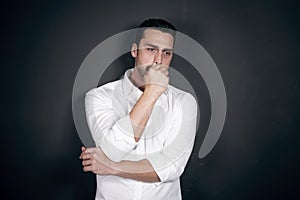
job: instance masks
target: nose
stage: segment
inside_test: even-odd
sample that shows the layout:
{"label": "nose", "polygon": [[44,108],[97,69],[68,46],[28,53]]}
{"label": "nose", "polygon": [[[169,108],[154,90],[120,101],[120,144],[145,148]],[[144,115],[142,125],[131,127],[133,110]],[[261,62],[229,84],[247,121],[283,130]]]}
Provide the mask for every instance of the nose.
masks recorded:
{"label": "nose", "polygon": [[162,64],[163,54],[164,53],[160,50],[158,51],[157,51],[154,58],[154,62],[157,64]]}

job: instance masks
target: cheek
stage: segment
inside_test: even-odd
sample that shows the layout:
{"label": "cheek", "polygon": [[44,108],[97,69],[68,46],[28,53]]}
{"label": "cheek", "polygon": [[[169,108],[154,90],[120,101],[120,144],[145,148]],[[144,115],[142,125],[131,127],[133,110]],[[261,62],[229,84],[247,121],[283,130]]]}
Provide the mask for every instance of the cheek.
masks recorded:
{"label": "cheek", "polygon": [[139,53],[138,58],[139,62],[144,63],[152,63],[154,58],[154,56],[146,52],[140,52],[140,55]]}
{"label": "cheek", "polygon": [[169,65],[171,63],[172,57],[172,56],[168,57],[164,57],[163,60],[163,64],[165,65]]}

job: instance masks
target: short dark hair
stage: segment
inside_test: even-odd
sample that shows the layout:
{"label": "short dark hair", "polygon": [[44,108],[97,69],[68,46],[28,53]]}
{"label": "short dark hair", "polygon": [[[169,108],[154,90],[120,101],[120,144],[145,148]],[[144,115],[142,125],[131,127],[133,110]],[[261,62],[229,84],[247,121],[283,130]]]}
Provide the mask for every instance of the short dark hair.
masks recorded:
{"label": "short dark hair", "polygon": [[143,37],[144,33],[145,30],[149,28],[154,29],[160,30],[160,31],[171,34],[173,36],[174,42],[175,40],[176,33],[177,29],[176,30],[175,26],[163,19],[148,19],[144,21],[143,21],[140,25],[138,30],[136,34],[136,42],[138,46],[140,41]]}

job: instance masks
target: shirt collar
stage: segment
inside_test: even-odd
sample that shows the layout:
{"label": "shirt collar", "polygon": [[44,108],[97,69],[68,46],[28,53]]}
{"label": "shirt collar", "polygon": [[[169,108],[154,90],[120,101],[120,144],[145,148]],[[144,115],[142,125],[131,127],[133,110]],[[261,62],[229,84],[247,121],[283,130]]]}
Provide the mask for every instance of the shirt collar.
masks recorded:
{"label": "shirt collar", "polygon": [[130,79],[129,79],[133,71],[133,69],[128,69],[125,73],[123,81],[123,89],[126,96],[130,96],[134,94],[142,95],[142,91],[135,86],[131,81]]}

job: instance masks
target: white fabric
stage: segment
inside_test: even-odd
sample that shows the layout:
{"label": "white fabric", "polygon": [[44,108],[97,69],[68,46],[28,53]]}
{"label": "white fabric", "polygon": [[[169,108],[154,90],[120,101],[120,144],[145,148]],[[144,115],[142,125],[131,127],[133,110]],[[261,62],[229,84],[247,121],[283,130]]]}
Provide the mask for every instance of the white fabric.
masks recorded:
{"label": "white fabric", "polygon": [[97,146],[101,147],[104,153],[113,161],[130,160],[135,161],[143,159],[148,159],[161,181],[157,183],[148,183],[115,176],[101,176],[97,175],[97,186],[96,199],[129,200],[147,199],[164,200],[181,200],[181,194],[179,177],[183,172],[192,150],[195,136],[197,113],[197,104],[193,96],[174,87],[169,85],[165,93],[160,96],[155,105],[141,139],[137,142],[135,142],[129,114],[132,108],[143,93],[133,85],[129,79],[132,69],[126,72],[123,79],[106,84],[98,88],[94,88],[87,93],[85,99],[86,115],[89,128]]}

